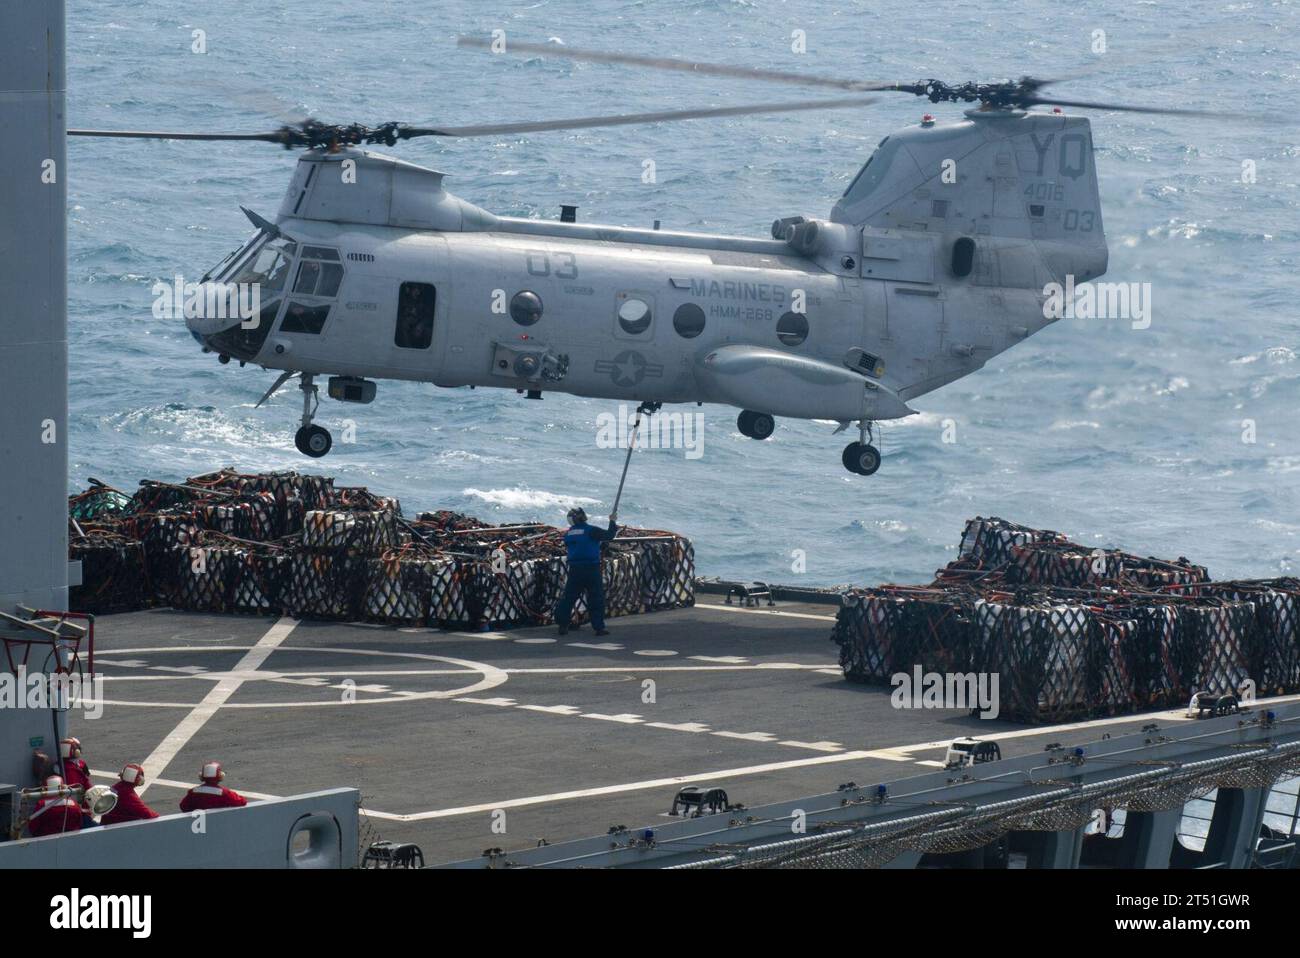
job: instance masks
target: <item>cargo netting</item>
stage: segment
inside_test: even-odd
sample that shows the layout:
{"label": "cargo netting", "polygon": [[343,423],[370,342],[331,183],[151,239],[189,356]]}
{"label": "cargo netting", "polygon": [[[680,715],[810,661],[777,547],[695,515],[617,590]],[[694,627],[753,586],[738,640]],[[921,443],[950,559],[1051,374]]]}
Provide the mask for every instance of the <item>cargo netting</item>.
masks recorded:
{"label": "cargo netting", "polygon": [[1186,705],[1195,693],[1276,695],[1300,691],[1300,580],[1288,578],[1213,583],[1206,569],[1181,557],[1171,561],[1080,545],[1053,531],[1033,529],[997,518],[976,518],[966,523],[957,557],[928,585],[851,589],[844,593],[833,635],[846,679],[885,685],[898,673],[998,674],[1001,717],[1024,722],[1047,723]]}
{"label": "cargo netting", "polygon": [[[244,474],[227,469],[174,483],[145,480],[133,496],[94,481],[87,491],[70,497],[70,557],[82,561],[82,584],[71,591],[72,607],[100,614],[164,605],[192,611],[290,615],[317,619],[362,620],[396,625],[490,628],[550,624],[567,576],[563,530],[540,523],[494,525],[451,511],[422,512],[413,520],[404,517],[398,500],[379,496],[362,487],[336,486],[331,478],[294,473]],[[602,570],[608,617],[693,605],[694,600],[694,548],[689,540],[671,532],[625,527],[603,549]],[[586,622],[589,613],[580,601],[573,622]]]}

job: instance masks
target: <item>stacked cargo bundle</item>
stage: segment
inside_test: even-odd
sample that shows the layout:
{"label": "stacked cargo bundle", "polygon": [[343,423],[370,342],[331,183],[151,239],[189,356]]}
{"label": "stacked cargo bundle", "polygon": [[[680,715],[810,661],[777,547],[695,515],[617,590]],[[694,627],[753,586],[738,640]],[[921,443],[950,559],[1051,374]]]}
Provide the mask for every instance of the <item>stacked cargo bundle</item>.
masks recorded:
{"label": "stacked cargo bundle", "polygon": [[967,523],[956,560],[938,573],[930,587],[883,586],[844,593],[834,633],[846,679],[884,684],[919,667],[926,673],[999,675],[999,715],[1030,722],[1049,722],[1186,704],[1195,692],[1230,694],[1252,685],[1261,695],[1300,691],[1300,581],[1289,579],[1212,583],[1206,569],[1181,558],[1173,562],[1081,546],[1056,533],[981,516]]}
{"label": "stacked cargo bundle", "polygon": [[[562,530],[537,523],[493,527],[470,516],[446,511],[422,513],[412,522],[402,517],[400,503],[360,487],[335,486],[332,479],[294,473],[244,474],[228,469],[174,483],[144,481],[134,497],[98,484],[70,500],[70,514],[87,524],[74,527],[73,558],[83,558],[83,585],[72,592],[73,606],[92,612],[121,611],[159,603],[193,611],[279,614],[328,619],[360,619],[392,624],[477,628],[548,624],[565,584],[566,564]],[[610,617],[694,603],[693,547],[688,540],[667,532],[627,529],[606,548],[602,566]],[[587,612],[580,604],[574,618],[582,622]]]}

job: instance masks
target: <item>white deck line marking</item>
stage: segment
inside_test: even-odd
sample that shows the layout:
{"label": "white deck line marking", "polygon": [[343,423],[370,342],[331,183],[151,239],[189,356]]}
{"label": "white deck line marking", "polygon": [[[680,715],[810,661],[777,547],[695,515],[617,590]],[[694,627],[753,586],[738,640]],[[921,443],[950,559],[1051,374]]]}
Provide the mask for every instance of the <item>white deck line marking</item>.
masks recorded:
{"label": "white deck line marking", "polygon": [[[179,681],[192,679],[211,680],[232,677],[243,681],[306,677],[392,677],[451,676],[462,675],[475,670],[466,668],[453,669],[400,669],[394,670],[372,669],[295,669],[275,672],[217,671],[197,674],[137,675],[103,675],[104,681]],[[687,666],[648,666],[637,662],[625,666],[575,667],[508,668],[499,670],[505,674],[536,675],[555,674],[681,672],[776,670],[821,672],[826,670],[824,666],[813,664],[783,663],[730,664]]]}
{"label": "white deck line marking", "polygon": [[705,733],[711,731],[709,725],[696,722],[675,723],[657,722],[646,723],[648,727],[677,731],[696,733]]}
{"label": "white deck line marking", "polygon": [[762,732],[753,732],[743,733],[727,731],[716,731],[710,734],[722,737],[758,742],[775,742],[778,738],[775,734]]}
{"label": "white deck line marking", "polygon": [[[230,677],[220,679],[207,694],[160,743],[144,761],[145,782],[138,790],[141,794],[146,791],[151,780],[165,770],[176,755],[239,688],[243,680]],[[296,619],[285,617],[278,620],[266,633],[238,662],[233,671],[256,671],[288,636],[298,623]]]}
{"label": "white deck line marking", "polygon": [[[556,667],[534,668],[508,668],[501,670],[509,675],[519,674],[524,675],[607,673],[635,673],[737,671],[798,671],[815,672],[825,668],[820,665],[792,663],[774,663],[739,665],[649,666],[635,662],[622,666],[572,668]],[[364,673],[354,672],[354,675]]]}
{"label": "white deck line marking", "polygon": [[835,622],[837,617],[817,614],[788,612],[777,610],[750,608],[743,608],[732,606],[708,604],[697,602],[692,608],[738,613],[763,615],[781,617],[788,617]]}
{"label": "white deck line marking", "polygon": [[576,715],[581,713],[580,707],[569,705],[554,705],[550,706],[531,704],[525,704],[516,706],[520,709],[560,715]]}
{"label": "white deck line marking", "polygon": [[893,761],[909,761],[898,756],[869,750],[857,751],[699,773],[563,792],[410,814],[379,812],[367,809],[362,812],[370,817],[402,822],[413,822],[488,812],[501,808],[513,808],[550,803],[572,799],[585,798],[727,778],[732,778],[817,765],[878,758]]}
{"label": "white deck line marking", "polygon": [[594,719],[616,722],[626,724],[640,724],[644,723],[644,719],[639,715],[630,713],[614,714],[593,713],[584,713],[579,717]]}
{"label": "white deck line marking", "polygon": [[781,745],[831,753],[843,751],[845,747],[838,743],[829,741],[806,742],[794,740],[784,740],[777,743]]}

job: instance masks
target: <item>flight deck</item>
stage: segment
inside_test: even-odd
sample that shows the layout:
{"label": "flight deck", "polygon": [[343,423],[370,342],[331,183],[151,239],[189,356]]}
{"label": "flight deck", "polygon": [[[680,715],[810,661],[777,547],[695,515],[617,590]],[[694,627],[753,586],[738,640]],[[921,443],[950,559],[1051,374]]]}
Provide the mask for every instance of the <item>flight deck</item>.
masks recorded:
{"label": "flight deck", "polygon": [[861,786],[936,771],[951,740],[965,736],[996,740],[1006,758],[1138,730],[1148,723],[1190,722],[1180,710],[1043,727],[977,718],[965,710],[905,710],[892,707],[889,688],[845,681],[831,636],[836,606],[811,602],[778,602],[775,607],[727,605],[722,595],[700,593],[695,606],[612,620],[606,638],[584,628],[560,637],[552,626],[476,632],[154,610],[103,616],[96,621],[95,670],[104,676],[104,711],[97,720],[70,712],[70,733],[80,738],[97,781],[110,782],[124,762],[142,762],[149,774],[143,800],[168,814],[208,759],[224,763],[229,785],[252,800],[353,785],[362,793],[362,849],[377,839],[418,843],[428,863],[470,858],[495,847],[509,851],[668,821],[675,793],[686,784],[724,787],[732,804],[758,805],[854,782]]}

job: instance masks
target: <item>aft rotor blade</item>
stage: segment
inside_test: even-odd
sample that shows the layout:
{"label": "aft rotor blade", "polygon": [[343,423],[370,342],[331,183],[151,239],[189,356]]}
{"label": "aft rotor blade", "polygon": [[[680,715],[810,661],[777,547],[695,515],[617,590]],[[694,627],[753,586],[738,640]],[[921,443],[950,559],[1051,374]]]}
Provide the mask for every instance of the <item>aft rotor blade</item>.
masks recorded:
{"label": "aft rotor blade", "polygon": [[261,141],[279,143],[284,142],[284,134],[280,131],[268,133],[201,133],[179,132],[134,131],[69,129],[66,134],[74,136],[121,138],[189,140],[222,141]]}
{"label": "aft rotor blade", "polygon": [[876,98],[856,97],[842,99],[786,102],[727,107],[574,118],[562,120],[509,123],[453,127],[403,127],[399,134],[403,139],[422,136],[466,137],[572,129],[605,127],[717,117],[846,108],[865,105],[876,102]]}
{"label": "aft rotor blade", "polygon": [[1250,119],[1249,115],[1214,111],[1153,107],[1114,103],[1070,100],[1047,97],[1028,97],[1018,101],[1026,105],[1040,104],[1079,108],[1154,114],[1194,116],[1223,119]]}
{"label": "aft rotor blade", "polygon": [[[772,82],[860,91],[886,90],[894,87],[893,83],[877,83],[820,76],[785,71],[702,62],[663,57],[655,57],[590,50],[557,45],[506,40],[505,53],[523,52],[590,62],[628,65],[701,75],[753,79]],[[492,41],[474,37],[460,37],[457,46],[491,49]]]}

